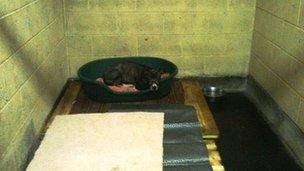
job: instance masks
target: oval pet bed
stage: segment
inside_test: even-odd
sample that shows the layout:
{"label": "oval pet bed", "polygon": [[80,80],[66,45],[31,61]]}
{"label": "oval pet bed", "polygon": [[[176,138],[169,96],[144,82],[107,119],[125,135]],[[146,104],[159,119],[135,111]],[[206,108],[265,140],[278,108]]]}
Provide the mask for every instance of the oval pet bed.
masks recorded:
{"label": "oval pet bed", "polygon": [[[78,71],[78,75],[80,79],[83,83],[83,87],[85,92],[89,98],[96,101],[107,102],[123,102],[140,101],[160,98],[166,96],[170,91],[172,83],[178,71],[176,65],[169,61],[160,58],[152,57],[114,57],[116,58],[111,58],[96,60],[88,63],[82,66]],[[107,67],[112,65],[117,63],[128,61],[144,65],[162,71],[169,73],[169,76],[160,80],[158,91],[143,90],[136,92],[120,92],[114,91],[107,86],[106,84],[102,84],[96,80],[101,77],[107,68]]]}

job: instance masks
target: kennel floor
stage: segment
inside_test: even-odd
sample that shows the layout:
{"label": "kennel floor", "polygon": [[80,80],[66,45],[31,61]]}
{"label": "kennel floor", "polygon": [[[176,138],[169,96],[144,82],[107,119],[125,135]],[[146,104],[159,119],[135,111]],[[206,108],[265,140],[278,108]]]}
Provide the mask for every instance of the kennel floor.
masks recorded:
{"label": "kennel floor", "polygon": [[223,164],[227,171],[244,171],[242,170],[251,171],[298,171],[302,170],[294,160],[288,153],[280,140],[262,116],[262,114],[248,98],[244,93],[228,93],[218,101],[211,101],[207,99],[208,103],[218,125],[221,135],[216,141],[217,146],[223,160]]}
{"label": "kennel floor", "polygon": [[[214,171],[215,170],[224,170],[224,169],[221,163],[221,158],[217,150],[217,147],[215,143],[215,139],[217,139],[219,135],[219,131],[212,114],[209,108],[198,81],[196,80],[175,80],[171,89],[169,95],[163,98],[155,100],[151,100],[139,102],[129,102],[123,104],[182,104],[191,105],[196,108],[199,120],[203,129],[203,137],[206,144],[209,155],[210,163]],[[83,113],[102,113],[107,112],[109,107],[112,103],[103,103],[94,101],[88,98],[85,93],[80,82],[74,81],[69,81],[66,89],[54,110],[53,113],[46,126],[46,130],[56,115],[63,115]]]}

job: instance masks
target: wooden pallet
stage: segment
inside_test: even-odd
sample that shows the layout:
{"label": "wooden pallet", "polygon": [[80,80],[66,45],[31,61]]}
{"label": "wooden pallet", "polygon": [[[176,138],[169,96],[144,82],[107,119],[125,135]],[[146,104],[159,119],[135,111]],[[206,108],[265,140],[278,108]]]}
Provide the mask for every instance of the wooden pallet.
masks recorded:
{"label": "wooden pallet", "polygon": [[[172,89],[169,95],[163,98],[156,100],[151,100],[140,102],[134,102],[139,104],[175,104],[177,103],[190,105],[194,106],[197,110],[198,118],[200,122],[203,129],[203,137],[206,139],[213,139],[218,138],[219,132],[217,126],[204,97],[199,84],[196,80],[184,80],[180,81],[175,81],[172,87]],[[68,104],[71,108],[69,112],[67,112],[67,109],[60,109],[64,111],[57,110],[59,111],[57,112],[74,114],[79,113],[94,113],[107,112],[110,104],[97,102],[91,100],[85,95],[84,90],[80,88],[80,84],[76,82],[71,82],[68,91],[75,91],[71,92],[73,97],[75,98],[73,104]],[[79,94],[75,97],[75,96],[76,94]]]}
{"label": "wooden pallet", "polygon": [[[205,99],[200,87],[199,83],[195,80],[180,80],[182,81],[177,81],[173,84],[173,88],[168,96],[164,98],[156,100],[150,100],[142,102],[135,102],[142,104],[174,104],[179,103],[184,104],[191,105],[195,107],[197,111],[199,120],[202,126],[203,130],[203,138],[205,143],[206,143],[210,158],[210,163],[214,171],[223,171],[224,169],[221,163],[221,159],[216,147],[215,141],[210,139],[218,138],[219,132],[214,119]],[[59,103],[52,114],[47,124],[46,130],[56,115],[63,115],[81,113],[94,113],[107,112],[110,104],[97,102],[88,99],[81,87],[81,83],[73,81],[68,83],[69,84],[64,94]]]}
{"label": "wooden pallet", "polygon": [[196,108],[199,120],[203,129],[203,138],[206,139],[213,139],[218,138],[219,134],[218,128],[211,112],[206,101],[198,81],[192,80],[181,80],[182,84],[184,93],[185,100],[185,104],[194,106]]}
{"label": "wooden pallet", "polygon": [[225,170],[223,165],[222,164],[221,158],[219,152],[218,152],[216,144],[214,140],[204,140],[205,144],[206,144],[209,155],[209,161],[212,167],[213,171],[223,171]]}

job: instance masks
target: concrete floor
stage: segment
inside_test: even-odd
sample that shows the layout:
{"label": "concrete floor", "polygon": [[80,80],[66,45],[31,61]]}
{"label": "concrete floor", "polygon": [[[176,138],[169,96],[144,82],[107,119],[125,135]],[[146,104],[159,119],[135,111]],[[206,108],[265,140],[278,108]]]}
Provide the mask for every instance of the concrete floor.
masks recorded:
{"label": "concrete floor", "polygon": [[262,118],[260,113],[257,109],[248,99],[243,93],[231,93],[213,102],[208,98],[208,103],[214,116],[220,131],[220,137],[217,142],[218,148],[222,158],[226,171],[248,171],[252,170],[267,171],[271,170],[280,171],[294,171],[301,170],[300,168],[287,152],[283,145],[276,135]]}

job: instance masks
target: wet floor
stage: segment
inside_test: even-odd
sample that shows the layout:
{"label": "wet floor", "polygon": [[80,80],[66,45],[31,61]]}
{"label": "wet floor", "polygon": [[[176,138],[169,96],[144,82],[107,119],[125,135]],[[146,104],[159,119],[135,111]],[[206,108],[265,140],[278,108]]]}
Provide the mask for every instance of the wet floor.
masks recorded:
{"label": "wet floor", "polygon": [[220,137],[217,141],[218,149],[221,155],[223,164],[227,171],[279,171],[294,171],[301,170],[294,160],[289,156],[286,150],[278,138],[263,119],[260,114],[260,113],[244,94],[240,93],[233,93],[228,94],[217,102],[213,102],[209,99],[207,99],[211,110],[214,116],[220,131]]}

